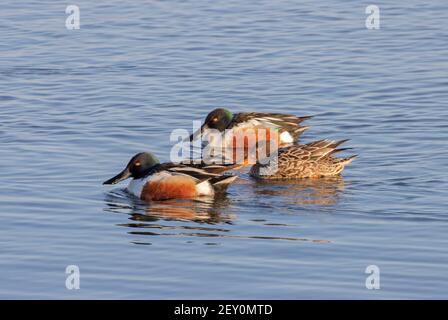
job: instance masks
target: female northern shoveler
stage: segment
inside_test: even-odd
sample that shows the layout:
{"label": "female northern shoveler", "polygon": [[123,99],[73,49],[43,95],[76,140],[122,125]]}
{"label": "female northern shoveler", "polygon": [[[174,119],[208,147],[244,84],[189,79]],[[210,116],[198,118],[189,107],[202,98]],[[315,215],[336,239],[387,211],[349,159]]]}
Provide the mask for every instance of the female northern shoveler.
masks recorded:
{"label": "female northern shoveler", "polygon": [[115,184],[128,178],[133,178],[127,188],[129,192],[143,200],[160,200],[182,198],[194,198],[200,196],[212,196],[217,192],[224,192],[230,184],[238,177],[234,175],[223,175],[224,171],[232,169],[231,165],[182,164],[166,163],[160,163],[158,159],[151,153],[139,153],[132,158],[124,170],[114,177],[104,182],[103,184]]}
{"label": "female northern shoveler", "polygon": [[312,178],[331,176],[337,175],[341,173],[346,165],[353,161],[356,155],[345,158],[335,158],[333,155],[338,152],[349,149],[350,148],[339,148],[337,147],[348,140],[335,141],[325,140],[318,141],[303,145],[293,145],[288,147],[282,148],[278,150],[278,155],[272,155],[270,163],[264,164],[257,163],[253,166],[250,171],[251,176],[262,179],[289,179]]}
{"label": "female northern shoveler", "polygon": [[279,138],[278,145],[281,146],[297,142],[302,132],[306,130],[309,127],[299,125],[305,120],[311,118],[311,116],[298,117],[293,115],[277,113],[256,113],[258,112],[238,113],[234,114],[228,110],[223,108],[219,108],[210,112],[207,116],[201,128],[190,136],[190,141],[195,140],[197,136],[202,133],[205,134],[208,129],[215,129],[221,132],[231,129],[234,134],[237,131],[244,131],[248,129],[255,129],[253,130],[263,129],[267,130],[266,139],[269,140],[269,131],[273,130],[277,133]]}

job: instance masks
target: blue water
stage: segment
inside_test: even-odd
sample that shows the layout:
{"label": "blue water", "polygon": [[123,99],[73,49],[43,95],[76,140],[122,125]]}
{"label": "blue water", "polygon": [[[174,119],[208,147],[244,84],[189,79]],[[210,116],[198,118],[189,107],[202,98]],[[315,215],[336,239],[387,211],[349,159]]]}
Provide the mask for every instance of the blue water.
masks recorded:
{"label": "blue water", "polygon": [[[447,150],[448,128],[448,3],[444,1],[318,1],[117,1],[73,1],[81,10],[81,30],[65,29],[65,4],[58,1],[3,1],[0,13],[0,298],[90,298],[189,298],[343,298],[370,299],[409,298],[448,298],[448,197]],[[169,161],[170,133],[175,127],[191,130],[192,120],[202,120],[211,109],[224,106],[236,111],[267,111],[316,116],[308,124],[312,126],[303,137],[305,142],[323,138],[352,140],[346,144],[359,156],[338,179],[280,184],[258,184],[244,174],[228,191],[227,195],[214,201],[174,201],[146,204],[127,195],[120,186],[109,188],[100,183],[118,172],[133,154],[148,150]],[[366,30],[364,9],[371,3],[380,6],[381,24],[380,30]],[[69,265],[78,265],[81,275],[80,290],[67,290],[65,268]],[[380,290],[368,290],[365,285],[367,265],[380,267]]]}

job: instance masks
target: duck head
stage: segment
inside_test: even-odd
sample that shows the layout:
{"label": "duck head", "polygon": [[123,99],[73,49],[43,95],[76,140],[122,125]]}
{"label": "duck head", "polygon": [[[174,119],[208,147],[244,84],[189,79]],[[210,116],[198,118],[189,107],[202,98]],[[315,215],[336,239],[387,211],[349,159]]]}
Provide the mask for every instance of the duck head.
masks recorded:
{"label": "duck head", "polygon": [[108,180],[102,183],[104,185],[111,184],[115,184],[129,178],[133,178],[137,179],[145,176],[145,175],[151,168],[160,163],[160,161],[151,153],[142,152],[144,153],[139,153],[134,156],[129,162],[124,170],[117,175]]}
{"label": "duck head", "polygon": [[198,130],[190,136],[190,142],[196,139],[198,135],[203,133],[209,129],[214,129],[218,130],[222,133],[228,126],[233,118],[233,114],[229,110],[222,108],[217,108],[209,113],[200,129]]}

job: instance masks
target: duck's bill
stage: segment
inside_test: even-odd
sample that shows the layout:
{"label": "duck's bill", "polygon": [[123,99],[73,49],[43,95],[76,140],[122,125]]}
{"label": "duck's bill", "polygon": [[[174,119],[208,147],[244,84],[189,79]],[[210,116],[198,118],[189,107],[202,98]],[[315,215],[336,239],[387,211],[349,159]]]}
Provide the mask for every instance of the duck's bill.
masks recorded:
{"label": "duck's bill", "polygon": [[199,136],[203,133],[208,130],[208,125],[204,124],[203,124],[200,129],[199,129],[191,135],[190,134],[189,140],[190,142],[196,140],[198,137]]}
{"label": "duck's bill", "polygon": [[127,168],[121,172],[117,175],[110,179],[104,182],[103,181],[103,185],[109,185],[116,184],[122,181],[131,177],[131,173]]}

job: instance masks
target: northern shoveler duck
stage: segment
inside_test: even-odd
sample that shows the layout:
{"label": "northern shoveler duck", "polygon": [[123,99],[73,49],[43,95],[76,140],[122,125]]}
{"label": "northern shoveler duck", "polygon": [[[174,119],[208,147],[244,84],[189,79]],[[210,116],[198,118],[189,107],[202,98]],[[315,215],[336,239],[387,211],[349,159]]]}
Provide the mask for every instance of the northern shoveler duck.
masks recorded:
{"label": "northern shoveler duck", "polygon": [[151,153],[139,153],[131,159],[124,170],[114,177],[104,182],[103,184],[115,184],[129,178],[133,178],[126,189],[132,194],[145,201],[156,200],[161,200],[183,198],[193,198],[201,196],[212,196],[217,192],[222,192],[238,177],[234,175],[224,175],[223,172],[232,169],[232,165],[183,164],[167,163],[160,163],[158,159]]}
{"label": "northern shoveler duck", "polygon": [[278,149],[278,155],[272,155],[269,162],[265,164],[258,162],[250,169],[250,176],[262,179],[287,179],[316,178],[334,176],[340,174],[346,165],[353,161],[356,155],[345,158],[335,158],[333,154],[350,148],[339,148],[337,147],[348,140],[335,141],[327,140],[321,140],[303,145],[294,145]]}
{"label": "northern shoveler duck", "polygon": [[290,114],[274,113],[245,112],[233,114],[231,111],[223,108],[217,108],[209,113],[200,129],[190,136],[190,141],[195,140],[201,133],[205,135],[208,129],[215,129],[221,132],[231,129],[234,134],[238,132],[243,132],[248,129],[255,129],[253,130],[263,129],[267,130],[266,139],[269,140],[269,134],[270,130],[274,130],[278,135],[278,146],[282,146],[297,142],[302,132],[310,127],[299,125],[304,121],[311,118],[311,116],[298,117]]}

